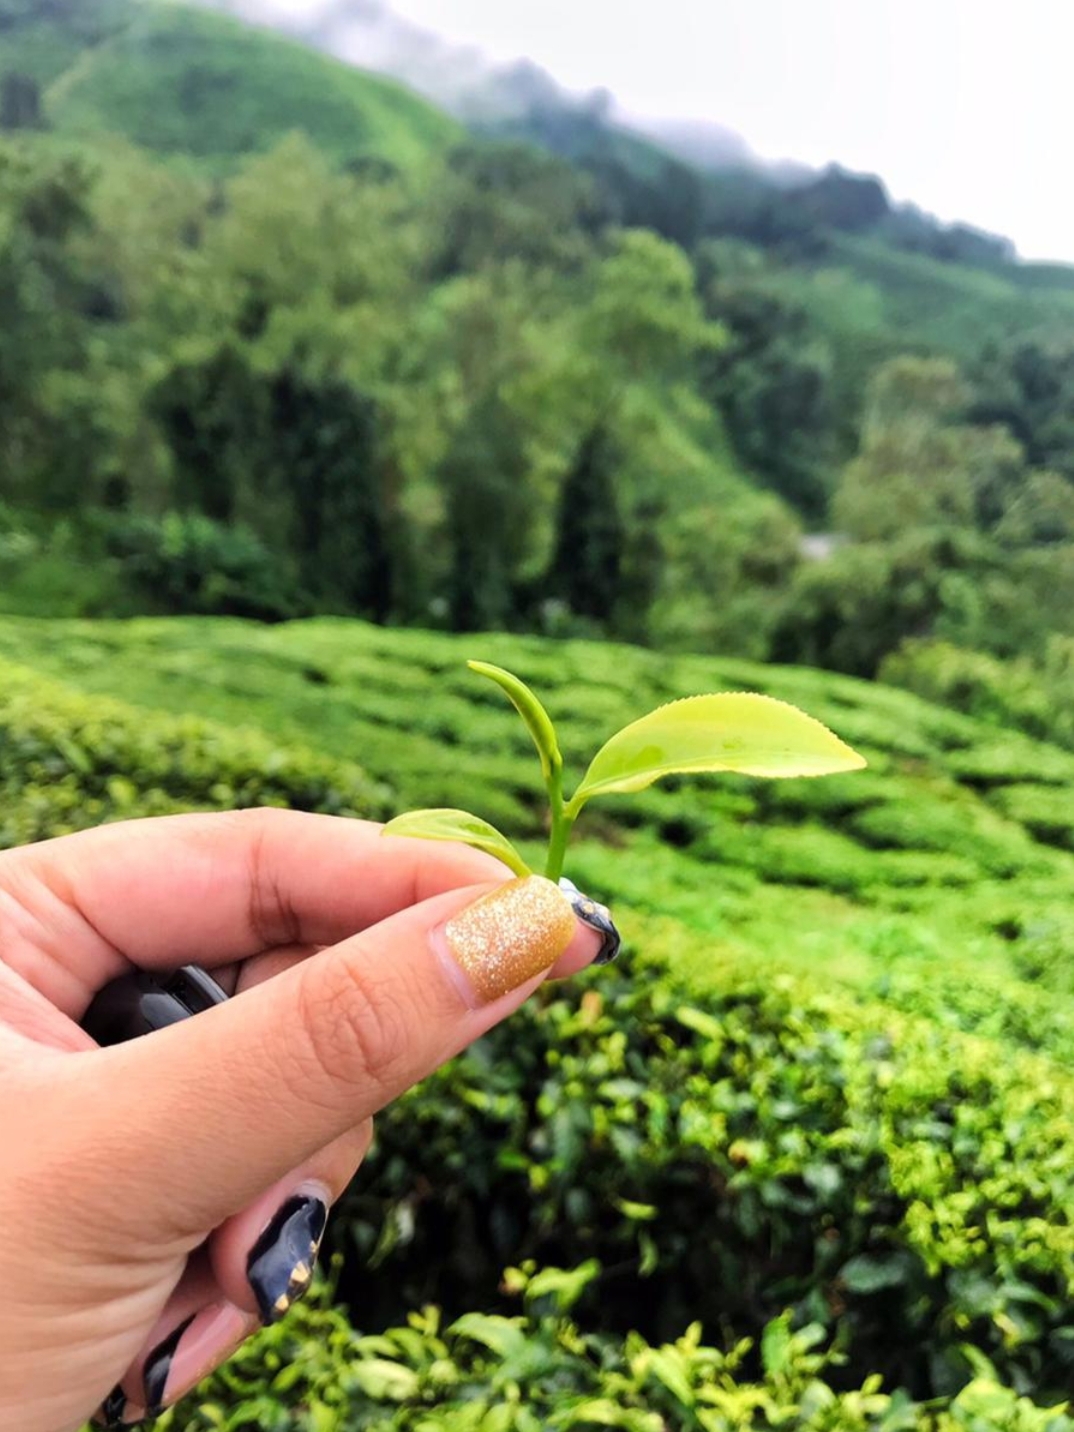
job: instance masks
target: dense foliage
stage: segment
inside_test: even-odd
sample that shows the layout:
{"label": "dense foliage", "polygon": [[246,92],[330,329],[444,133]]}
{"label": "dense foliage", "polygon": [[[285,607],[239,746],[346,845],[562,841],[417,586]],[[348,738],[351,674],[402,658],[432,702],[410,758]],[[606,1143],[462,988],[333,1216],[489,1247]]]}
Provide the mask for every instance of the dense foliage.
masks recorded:
{"label": "dense foliage", "polygon": [[673,1342],[655,1345],[634,1332],[624,1341],[589,1331],[571,1318],[572,1305],[600,1269],[593,1261],[574,1271],[510,1267],[503,1287],[523,1309],[510,1315],[469,1313],[449,1323],[433,1305],[412,1313],[404,1324],[375,1335],[359,1335],[323,1301],[300,1309],[288,1322],[267,1333],[202,1389],[199,1406],[165,1416],[161,1431],[211,1432],[351,1432],[541,1432],[545,1429],[621,1428],[628,1432],[760,1432],[791,1427],[803,1432],[1022,1432],[1069,1432],[1074,1423],[1059,1404],[1042,1408],[1002,1383],[984,1358],[974,1358],[975,1377],[953,1399],[923,1404],[884,1389],[875,1376],[848,1390],[831,1385],[842,1361],[813,1323],[794,1329],[786,1316],[769,1323],[758,1344],[746,1338],[727,1348],[706,1343],[700,1325],[692,1324]]}
{"label": "dense foliage", "polygon": [[[537,846],[542,815],[525,731],[462,667],[466,655],[505,663],[546,693],[573,760],[641,710],[692,691],[753,688],[802,704],[869,756],[869,771],[824,782],[674,782],[585,815],[570,874],[614,906],[629,944],[623,968],[549,994],[384,1115],[374,1156],[335,1220],[333,1287],[249,1349],[170,1421],[186,1428],[498,1432],[556,1427],[1070,1432],[1074,1280],[1072,1076],[1074,681],[1074,287],[1069,270],[1015,264],[1002,242],[890,205],[877,181],[833,170],[787,192],[746,173],[706,174],[584,111],[534,110],[482,140],[399,88],[203,10],[131,0],[0,0],[0,609],[0,681],[0,847],[132,815],[266,803],[379,818],[414,805],[466,806]],[[753,665],[770,656],[851,674]],[[424,628],[531,633],[459,638]]]}
{"label": "dense foliage", "polygon": [[[774,1427],[796,1407],[818,1427],[975,1426],[977,1398],[1013,1427],[1064,1428],[1064,1421],[1015,1403],[1059,1404],[1072,1378],[1068,1317],[1074,1283],[1071,1097],[1074,843],[1060,810],[1074,755],[900,692],[823,674],[503,637],[481,639],[481,651],[541,684],[568,740],[567,759],[653,700],[711,687],[758,686],[811,707],[869,754],[870,771],[823,782],[724,781],[648,791],[585,818],[571,874],[614,903],[629,944],[625,965],[544,997],[383,1116],[375,1153],[335,1222],[338,1292],[369,1341],[357,1343],[335,1313],[311,1314],[310,1334],[269,1333],[268,1385],[250,1360],[215,1383],[227,1428],[309,1416],[309,1427],[432,1427],[506,1406],[488,1426],[528,1428],[548,1400],[567,1418],[577,1397],[613,1404],[705,1427]],[[3,622],[5,841],[140,812],[271,799],[314,808],[374,811],[456,799],[533,835],[539,801],[523,728],[461,665],[475,641],[328,621],[264,628],[238,622],[39,623]],[[529,1323],[466,1321],[467,1314],[512,1320],[518,1264],[586,1270],[537,1287],[570,1290],[573,1329],[536,1301]],[[642,1353],[675,1343],[687,1364],[670,1390]],[[762,1351],[800,1337],[782,1382]],[[378,1337],[432,1302],[412,1331]],[[162,715],[177,704],[199,718]]]}
{"label": "dense foliage", "polygon": [[[0,600],[8,610],[104,613],[211,612],[277,619],[319,611],[359,614],[381,622],[618,636],[655,645],[803,661],[870,675],[904,638],[929,636],[998,654],[1043,655],[1049,636],[1070,633],[1074,573],[1072,286],[1064,270],[1018,265],[1000,243],[891,206],[877,181],[832,170],[794,189],[776,188],[757,175],[701,173],[582,107],[534,105],[483,141],[402,89],[217,14],[164,3],[50,4],[5,0],[0,38]],[[803,546],[803,526],[837,534]]]}

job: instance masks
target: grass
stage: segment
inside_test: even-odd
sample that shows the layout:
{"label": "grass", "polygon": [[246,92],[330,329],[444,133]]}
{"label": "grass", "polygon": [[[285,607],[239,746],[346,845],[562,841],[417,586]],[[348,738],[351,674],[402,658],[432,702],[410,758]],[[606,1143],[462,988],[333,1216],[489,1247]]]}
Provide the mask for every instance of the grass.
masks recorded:
{"label": "grass", "polygon": [[989,271],[899,251],[868,237],[837,236],[831,238],[829,252],[816,268],[789,268],[775,273],[771,281],[780,293],[801,303],[842,348],[848,347],[870,361],[909,350],[948,352],[961,361],[973,362],[987,343],[1023,334],[1061,338],[1074,320],[1074,293],[1069,273],[1063,266],[1027,265]]}
{"label": "grass", "polygon": [[45,114],[53,131],[88,141],[97,136],[118,135],[164,156],[180,157],[213,171],[225,170],[240,155],[266,151],[291,131],[300,130],[339,163],[373,156],[404,171],[421,165],[462,137],[456,123],[394,82],[361,71],[274,34],[218,14],[153,0],[137,4],[111,4],[92,26],[74,15],[56,25],[34,16],[0,37],[0,70],[21,69],[45,82]]}
{"label": "grass", "polygon": [[458,637],[325,619],[270,628],[223,620],[50,621],[0,619],[0,657],[25,663],[85,694],[114,696],[154,711],[192,713],[288,746],[358,763],[389,789],[392,806],[462,805],[519,835],[536,862],[542,843],[542,802],[527,734],[496,691],[465,671],[465,657],[478,655],[518,671],[541,692],[559,726],[569,771],[576,780],[593,750],[620,724],[669,698],[705,690],[749,688],[787,698],[823,719],[871,760],[867,772],[818,781],[764,782],[718,777],[654,787],[636,797],[594,803],[583,816],[569,871],[616,907],[635,960],[671,963],[701,991],[784,977],[926,1017],[944,1027],[996,1037],[1070,1065],[1074,1060],[1074,912],[1074,817],[1064,817],[1064,791],[1074,779],[1074,754],[936,707],[908,693],[815,671],[658,654],[609,645],[503,636]]}

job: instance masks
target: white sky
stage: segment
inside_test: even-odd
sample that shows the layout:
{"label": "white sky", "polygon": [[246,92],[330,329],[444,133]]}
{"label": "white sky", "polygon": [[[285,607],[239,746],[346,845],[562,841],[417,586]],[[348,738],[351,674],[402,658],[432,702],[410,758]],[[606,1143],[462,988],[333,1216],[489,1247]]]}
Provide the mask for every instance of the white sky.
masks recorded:
{"label": "white sky", "polygon": [[[1074,135],[1074,2],[1068,0],[798,0],[390,0],[396,13],[456,40],[477,43],[496,61],[528,55],[570,88],[608,87],[627,111],[661,117],[709,118],[740,132],[757,154],[818,165],[833,161],[881,175],[896,199],[909,199],[946,220],[959,219],[1009,235],[1025,257],[1074,259],[1074,200],[1070,146]],[[278,9],[303,10],[302,0],[276,0]]]}

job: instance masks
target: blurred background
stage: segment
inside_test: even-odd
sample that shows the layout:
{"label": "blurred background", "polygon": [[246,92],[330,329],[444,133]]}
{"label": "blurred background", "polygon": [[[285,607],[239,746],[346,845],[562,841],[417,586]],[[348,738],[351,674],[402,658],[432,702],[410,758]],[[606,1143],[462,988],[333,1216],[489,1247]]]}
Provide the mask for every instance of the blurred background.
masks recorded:
{"label": "blurred background", "polygon": [[236,0],[198,7],[115,0],[4,0],[0,9],[3,253],[0,602],[34,614],[228,613],[271,619],[325,612],[455,630],[495,627],[811,663],[871,676],[906,638],[938,637],[990,653],[1050,659],[1074,629],[1074,267],[1074,225],[1059,176],[1072,103],[1058,72],[1071,23],[1031,4],[1015,34],[966,5],[664,5],[517,5]]}
{"label": "blurred background", "polygon": [[548,701],[573,773],[615,728],[660,702],[703,690],[751,688],[797,702],[869,756],[868,771],[823,781],[670,783],[586,814],[568,873],[614,909],[628,941],[623,966],[539,998],[512,1024],[386,1113],[371,1160],[336,1216],[327,1284],[165,1423],[194,1432],[436,1432],[810,1428],[820,1432],[1073,1432],[1074,1185],[1074,213],[1067,190],[1074,16],[1044,0],[1001,11],[960,0],[661,0],[201,0],[0,0],[0,848],[130,816],[267,803],[379,819],[413,806],[462,806],[498,823],[537,858],[545,815],[525,730],[463,668],[477,656],[517,669]]}

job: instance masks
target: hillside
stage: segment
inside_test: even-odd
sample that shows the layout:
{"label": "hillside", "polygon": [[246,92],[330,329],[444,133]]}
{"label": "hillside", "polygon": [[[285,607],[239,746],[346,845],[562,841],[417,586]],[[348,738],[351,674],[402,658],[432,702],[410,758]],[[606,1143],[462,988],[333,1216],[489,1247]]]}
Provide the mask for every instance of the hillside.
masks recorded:
{"label": "hillside", "polygon": [[44,5],[35,0],[0,0],[0,71],[22,73],[43,87],[57,78],[86,51],[120,33],[133,22],[136,0],[93,0],[92,4],[77,0],[54,0]]}
{"label": "hillside", "polygon": [[463,131],[451,120],[392,81],[355,70],[273,34],[210,12],[149,0],[132,0],[103,9],[92,27],[62,13],[51,23],[34,16],[0,31],[0,71],[26,71],[42,81],[43,122],[57,132],[85,139],[116,134],[162,155],[187,157],[217,169],[240,156],[267,150],[292,130],[303,130],[328,156],[342,163],[369,156],[407,170],[457,141]]}
{"label": "hillside", "polygon": [[[1023,335],[1062,337],[1074,316],[1074,271],[1059,265],[1024,265],[1002,261],[984,236],[938,224],[916,211],[890,209],[875,179],[832,171],[788,185],[786,176],[744,166],[698,167],[610,118],[601,105],[562,92],[550,77],[524,62],[489,77],[486,114],[475,110],[476,132],[542,146],[593,177],[626,223],[650,226],[690,248],[708,237],[731,235],[776,251],[774,288],[814,317],[820,330],[848,350],[848,365],[872,364],[907,348],[973,359],[984,344]],[[28,76],[38,87],[39,124],[81,140],[117,134],[162,155],[192,159],[211,170],[230,169],[241,155],[265,152],[292,130],[302,130],[337,163],[373,157],[403,170],[428,160],[465,136],[463,125],[393,80],[364,72],[287,36],[258,28],[212,8],[194,8],[164,0],[102,0],[91,7],[60,0],[43,10],[28,0],[5,0],[0,9],[0,75]],[[463,59],[446,45],[443,64],[460,64]]]}
{"label": "hillside", "polygon": [[1066,338],[1074,324],[1074,271],[1055,265],[1010,264],[988,268],[945,262],[925,255],[898,251],[874,237],[843,235],[829,239],[829,250],[819,263],[788,267],[773,280],[773,288],[803,305],[838,345],[868,343],[876,356],[917,348],[933,352],[948,352],[960,360],[972,362],[989,342],[1003,342],[1023,334],[1046,344]]}
{"label": "hillside", "polygon": [[[612,645],[394,631],[326,619],[269,630],[236,622],[53,623],[0,621],[0,844],[125,816],[268,803],[371,816],[421,803],[455,802],[536,838],[535,763],[526,733],[496,691],[463,669],[471,653],[510,665],[535,683],[558,722],[570,772],[618,722],[663,699],[715,687],[754,686],[802,702],[870,757],[867,772],[813,782],[694,781],[591,807],[568,871],[585,889],[611,902],[627,942],[621,964],[547,995],[382,1116],[375,1154],[337,1215],[337,1295],[350,1303],[365,1340],[326,1305],[286,1322],[205,1392],[196,1429],[214,1426],[256,1386],[262,1411],[346,1405],[342,1428],[428,1428],[429,1407],[479,1406],[514,1381],[531,1407],[566,1414],[587,1396],[679,1426],[712,1396],[770,1408],[766,1430],[825,1407],[817,1427],[975,1432],[986,1426],[1072,1432],[1059,1404],[1071,1372],[1065,1324],[1074,1282],[1071,1176],[1074,936],[1069,911],[1074,845],[1065,796],[1074,756],[877,686],[807,671],[655,655]],[[538,1266],[578,1271],[541,1275],[522,1319],[505,1319]],[[763,1355],[717,1353],[742,1338],[763,1339]],[[468,1333],[487,1353],[475,1366],[462,1346]],[[840,1358],[806,1355],[835,1337]],[[650,1358],[643,1339],[676,1339]],[[410,1318],[405,1336],[378,1332]]]}
{"label": "hillside", "polygon": [[[901,344],[974,357],[982,342],[1024,332],[1056,333],[1071,320],[1070,304],[1048,305],[1074,283],[1074,266],[1014,263],[1011,243],[962,224],[944,224],[910,204],[894,204],[883,189],[883,177],[762,162],[751,153],[745,138],[714,123],[646,120],[634,128],[619,115],[613,96],[601,89],[585,95],[570,91],[530,59],[495,65],[478,52],[407,20],[388,6],[343,3],[278,14],[274,24],[326,53],[346,54],[405,82],[482,134],[538,144],[593,175],[612,190],[628,221],[646,223],[690,246],[705,236],[731,233],[784,250],[789,285],[807,287],[805,302],[825,306],[824,290],[832,271],[847,272],[871,287],[868,296],[842,290],[839,296],[855,309],[841,329],[834,315],[830,326],[841,339],[862,323],[861,306],[877,294],[869,323],[882,354]],[[201,0],[212,8],[253,16],[260,12],[257,0]],[[1026,305],[1017,302],[1027,289],[1041,293],[1042,302]],[[817,269],[822,293],[811,293]],[[809,253],[823,250],[819,264]]]}
{"label": "hillside", "polygon": [[1074,880],[1074,811],[1067,811],[1062,791],[1074,778],[1074,754],[930,705],[909,693],[820,672],[689,657],[670,658],[622,647],[486,635],[459,637],[324,620],[264,628],[238,622],[172,620],[90,624],[2,619],[0,657],[24,663],[88,695],[113,697],[157,711],[187,712],[361,766],[388,791],[389,807],[461,806],[533,839],[539,833],[541,800],[526,732],[494,693],[464,669],[468,655],[503,663],[533,682],[562,726],[566,760],[576,773],[611,730],[665,700],[713,689],[755,689],[792,701],[824,720],[870,759],[868,772],[816,782],[695,781],[593,806],[581,824],[575,871],[620,910],[629,940],[643,959],[660,956],[707,988],[780,971],[926,1014],[954,1028],[996,1035],[1074,1066],[1074,1007],[1067,998],[1074,965],[1074,922],[1068,903]]}
{"label": "hillside", "polygon": [[[67,0],[42,9],[7,0],[0,37],[15,59],[20,37],[38,47],[35,64],[0,71],[0,199],[7,301],[0,350],[6,388],[0,426],[0,610],[54,615],[217,614],[278,619],[333,612],[397,624],[618,637],[659,648],[806,662],[869,676],[911,636],[1044,661],[1052,639],[1074,634],[1074,322],[1074,292],[1063,269],[1019,267],[998,242],[892,208],[878,179],[832,170],[793,190],[748,171],[701,173],[608,123],[598,106],[535,110],[490,144],[391,84],[213,11],[150,2],[83,13]],[[82,49],[41,65],[46,30]],[[810,547],[802,529],[850,540]]]}

